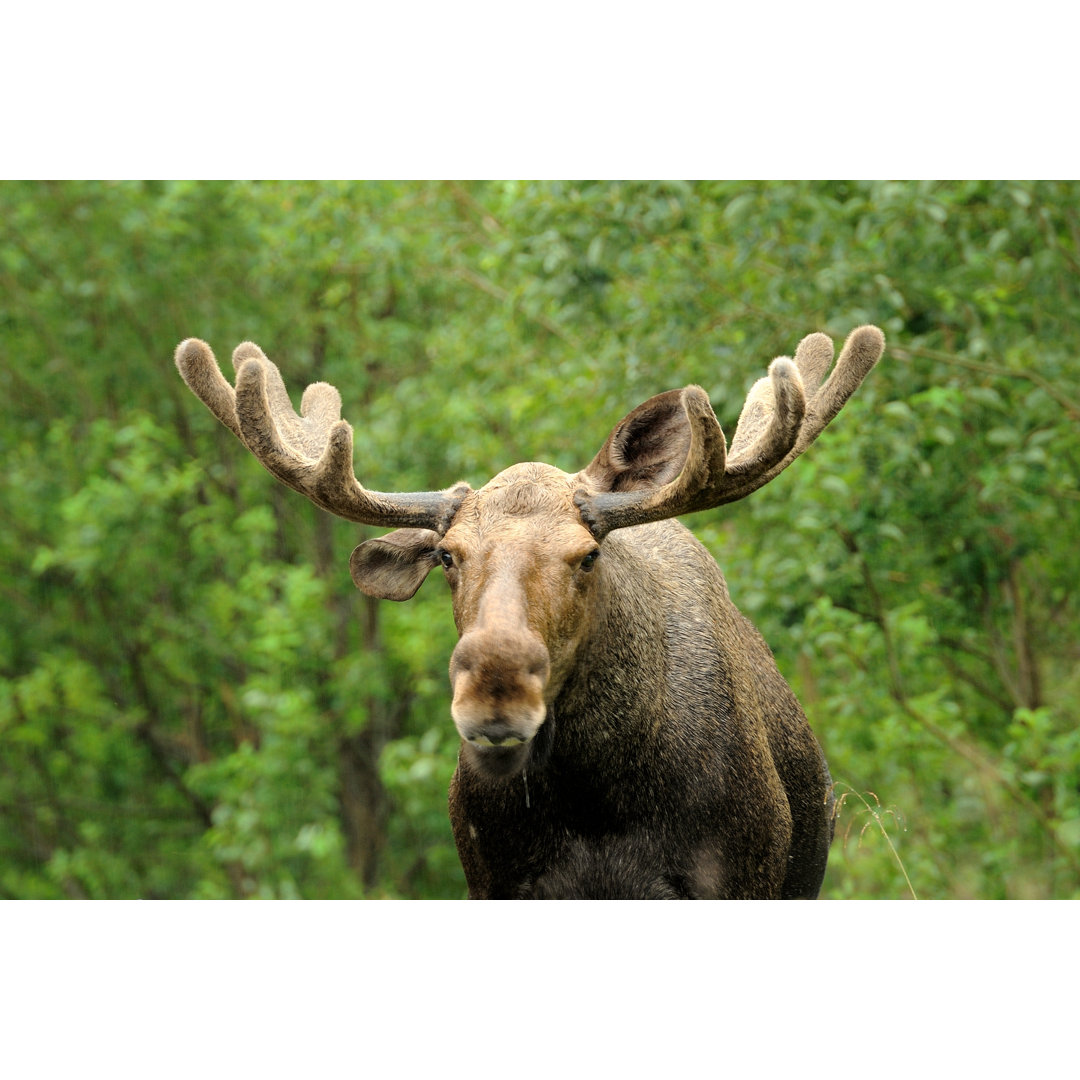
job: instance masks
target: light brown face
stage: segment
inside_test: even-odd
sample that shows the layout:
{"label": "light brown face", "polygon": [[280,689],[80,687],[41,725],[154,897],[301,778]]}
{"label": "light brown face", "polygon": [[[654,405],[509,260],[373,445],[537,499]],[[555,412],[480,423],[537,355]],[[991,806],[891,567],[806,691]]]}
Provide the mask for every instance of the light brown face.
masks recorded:
{"label": "light brown face", "polygon": [[583,524],[573,496],[581,481],[549,466],[532,463],[513,466],[467,497],[436,553],[452,590],[454,616],[460,637],[451,659],[452,715],[471,763],[489,775],[512,776],[527,766],[532,741],[545,721],[547,710],[568,675],[587,622],[588,598],[599,577],[597,542]]}

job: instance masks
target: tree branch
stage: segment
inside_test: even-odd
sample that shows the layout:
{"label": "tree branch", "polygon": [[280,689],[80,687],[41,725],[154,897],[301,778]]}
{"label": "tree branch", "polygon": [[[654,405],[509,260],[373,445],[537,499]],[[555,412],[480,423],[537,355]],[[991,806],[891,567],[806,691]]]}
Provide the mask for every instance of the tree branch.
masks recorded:
{"label": "tree branch", "polygon": [[482,275],[467,267],[459,266],[453,271],[455,276],[503,303],[512,305],[514,311],[535,322],[554,336],[577,349],[583,349],[581,342],[557,323],[541,313],[534,314],[524,310],[519,302],[512,297],[510,293],[498,286]]}
{"label": "tree branch", "polygon": [[1037,372],[1026,369],[1015,369],[982,361],[973,360],[948,352],[922,346],[904,345],[891,345],[889,349],[891,355],[901,360],[915,356],[929,359],[970,370],[999,377],[1024,379],[1038,386],[1063,408],[1071,420],[1080,420],[1080,404],[1061,392],[1054,383]]}

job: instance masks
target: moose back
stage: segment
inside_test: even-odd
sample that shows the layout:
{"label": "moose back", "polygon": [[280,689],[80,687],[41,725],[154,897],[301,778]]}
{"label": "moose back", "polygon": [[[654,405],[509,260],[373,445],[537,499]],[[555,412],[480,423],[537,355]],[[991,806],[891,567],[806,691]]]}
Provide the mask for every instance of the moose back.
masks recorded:
{"label": "moose back", "polygon": [[325,382],[308,386],[297,415],[277,368],[254,343],[234,350],[235,388],[225,380],[208,345],[189,338],[176,351],[176,364],[189,387],[273,475],[321,507],[348,520],[395,530],[354,549],[350,562],[353,581],[367,595],[401,601],[411,598],[431,570],[440,569],[449,583],[459,639],[450,659],[451,715],[462,742],[449,796],[451,823],[471,898],[814,898],[820,890],[833,830],[833,787],[821,749],[762,637],[733,605],[717,563],[675,517],[743,498],[781,473],[831,421],[884,351],[884,335],[874,326],[853,330],[829,376],[833,342],[820,332],[800,341],[794,359],[777,358],[746,399],[730,449],[704,390],[694,385],[652,397],[620,421],[587,468],[573,475],[541,463],[514,464],[476,491],[463,482],[435,492],[388,494],[365,489],[354,476],[352,428],[340,418],[340,395]]}

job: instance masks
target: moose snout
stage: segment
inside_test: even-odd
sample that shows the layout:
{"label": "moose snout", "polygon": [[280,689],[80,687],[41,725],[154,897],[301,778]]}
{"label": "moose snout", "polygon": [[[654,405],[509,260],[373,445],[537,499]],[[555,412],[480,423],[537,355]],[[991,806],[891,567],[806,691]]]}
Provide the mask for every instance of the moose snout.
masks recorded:
{"label": "moose snout", "polygon": [[545,691],[550,673],[550,661],[547,649],[538,637],[531,635],[508,635],[485,631],[473,631],[462,636],[451,658],[450,677],[453,690],[451,713],[459,735],[475,748],[513,748],[528,743],[540,728],[546,716]]}

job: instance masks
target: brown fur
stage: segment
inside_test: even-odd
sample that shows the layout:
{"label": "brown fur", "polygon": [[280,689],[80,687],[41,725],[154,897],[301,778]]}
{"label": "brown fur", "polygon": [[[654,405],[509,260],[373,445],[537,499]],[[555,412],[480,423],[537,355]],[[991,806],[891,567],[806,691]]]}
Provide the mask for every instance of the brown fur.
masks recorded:
{"label": "brown fur", "polygon": [[707,397],[698,386],[660,394],[620,421],[588,468],[573,476],[539,463],[516,464],[475,492],[462,483],[440,492],[390,496],[364,490],[351,472],[351,428],[339,417],[337,392],[322,383],[308,389],[300,418],[293,412],[278,371],[250,342],[237,349],[237,390],[224,381],[206,344],[189,339],[177,349],[177,365],[191,387],[274,475],[326,508],[355,521],[403,528],[357,547],[349,564],[357,587],[374,596],[402,601],[411,597],[433,567],[442,566],[450,585],[459,641],[451,658],[452,716],[463,742],[449,794],[451,825],[472,898],[811,898],[820,888],[832,834],[832,785],[821,749],[762,637],[734,607],[717,564],[674,516],[744,497],[776,475],[817,437],[880,356],[885,340],[875,327],[853,330],[831,375],[822,383],[833,349],[824,334],[803,339],[794,360],[778,359],[748,397],[730,453]]}
{"label": "brown fur", "polygon": [[[762,639],[733,606],[718,568],[698,542],[677,522],[665,522],[618,531],[607,539],[578,605],[580,623],[556,623],[556,632],[577,640],[552,683],[545,722],[530,742],[506,752],[510,766],[484,757],[505,752],[464,744],[450,794],[451,821],[472,896],[494,898],[530,895],[534,881],[548,881],[539,894],[603,892],[596,881],[622,881],[627,896],[644,895],[662,881],[680,897],[748,897],[815,896],[820,886],[831,835],[831,783],[821,751]],[[520,536],[513,550],[529,552],[537,554]]]}

